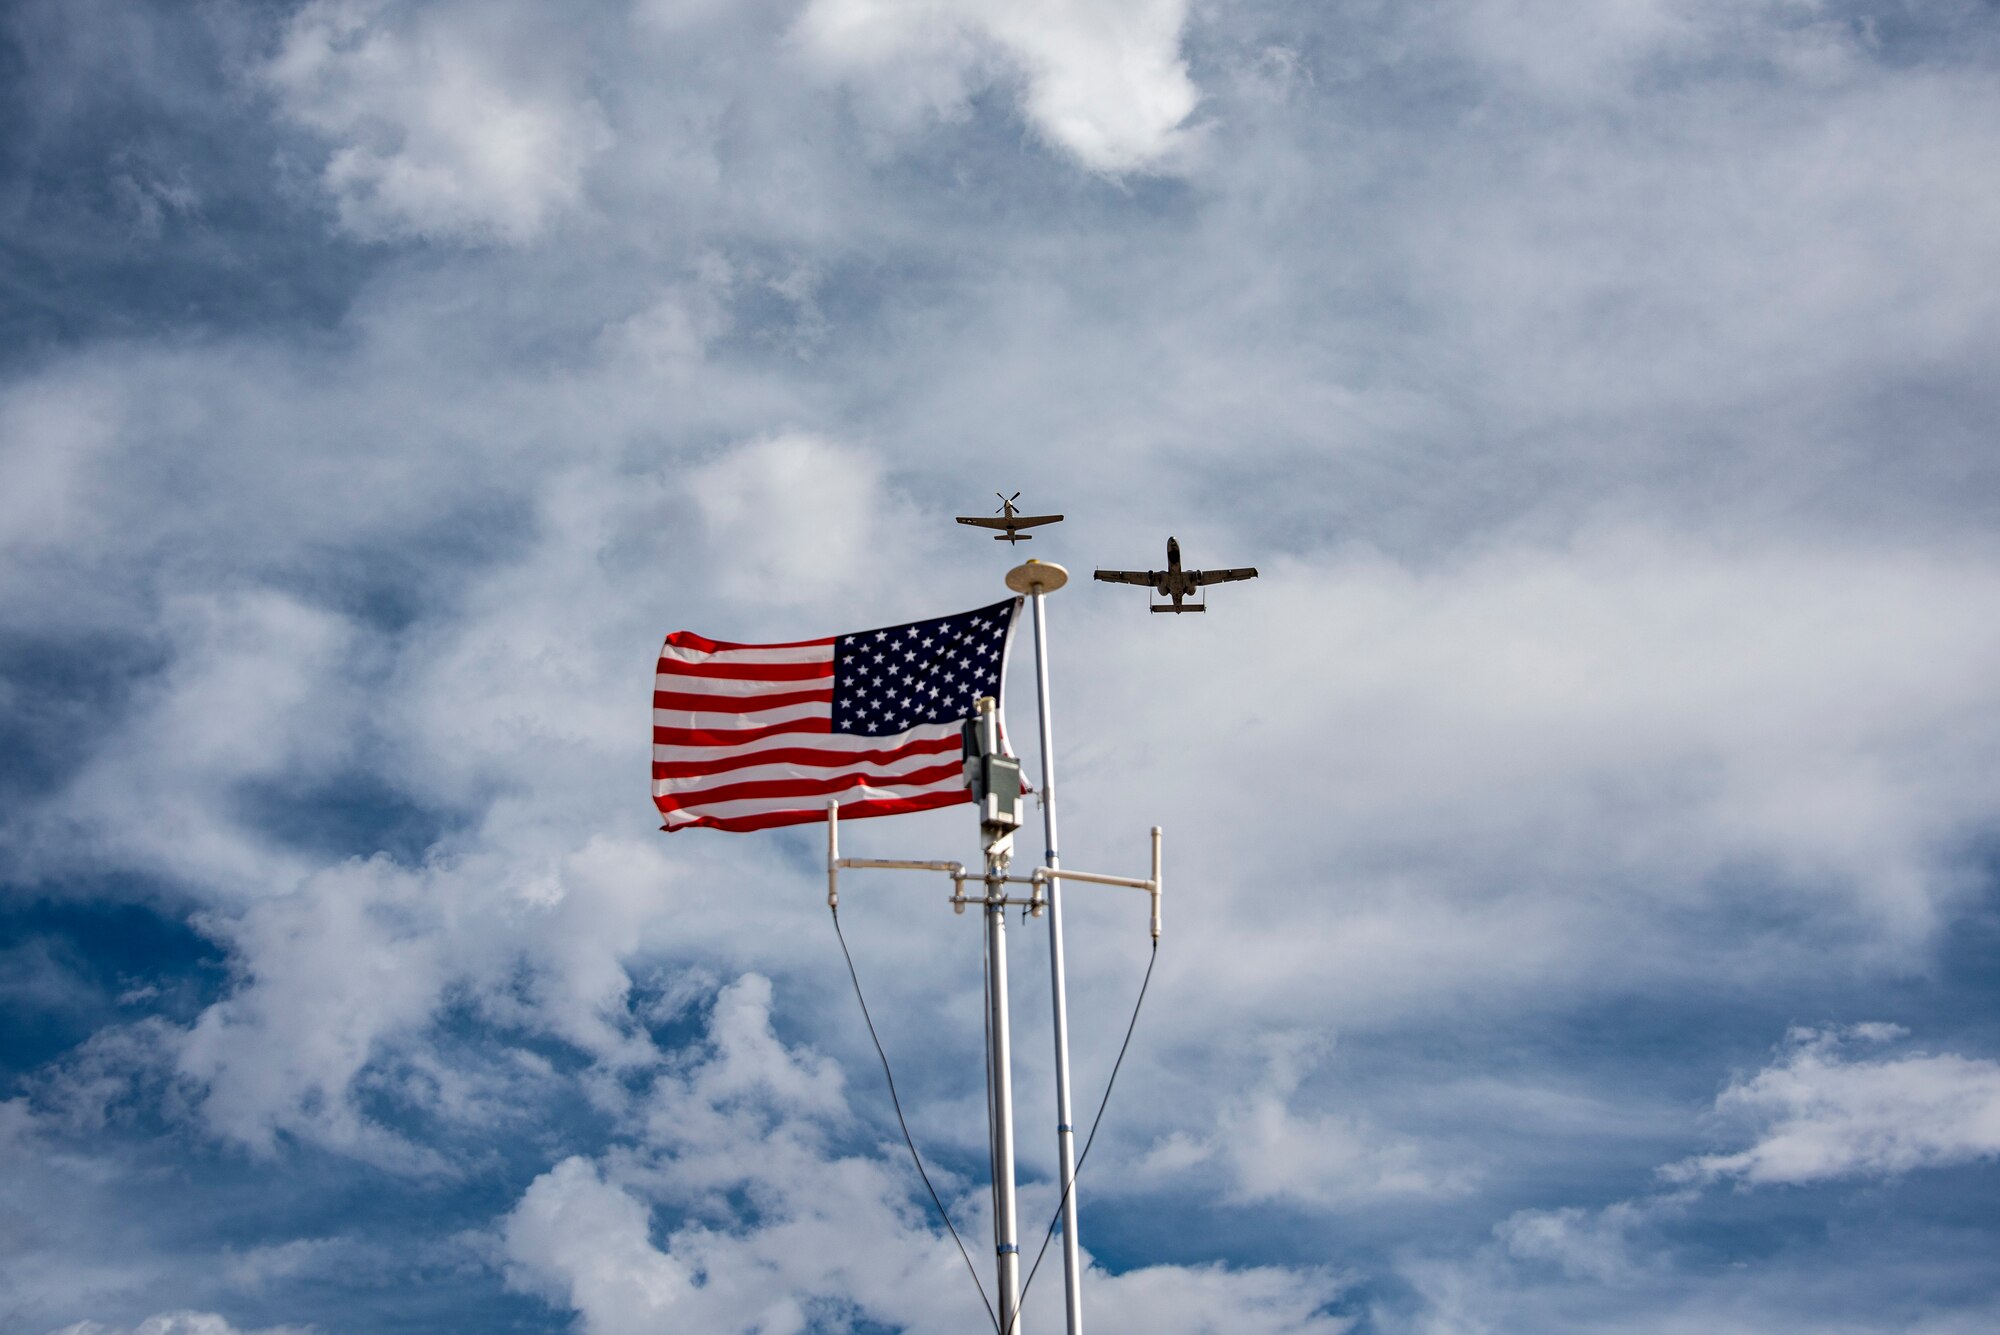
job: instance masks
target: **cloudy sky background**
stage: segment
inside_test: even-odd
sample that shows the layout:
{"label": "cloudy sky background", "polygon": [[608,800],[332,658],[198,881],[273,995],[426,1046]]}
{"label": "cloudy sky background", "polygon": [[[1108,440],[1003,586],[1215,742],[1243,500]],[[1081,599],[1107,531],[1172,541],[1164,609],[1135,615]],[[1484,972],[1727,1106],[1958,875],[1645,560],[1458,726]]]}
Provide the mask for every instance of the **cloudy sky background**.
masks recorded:
{"label": "cloudy sky background", "polygon": [[[1199,619],[1148,617],[1139,591],[1076,585],[1050,600],[1066,860],[1136,872],[1151,823],[1166,827],[1167,932],[1150,1000],[1081,1194],[1091,1330],[1420,1335],[1524,1331],[1987,1331],[2000,1324],[2000,454],[2000,13],[1982,0],[1441,0],[1428,6],[1141,0],[593,0],[592,4],[15,0],[0,31],[0,1325],[103,1335],[276,1331],[966,1331],[984,1315],[906,1160],[824,910],[818,831],[660,835],[645,795],[650,662],[665,630],[789,640],[985,604],[1020,549],[1086,569],[1157,564],[1170,531],[1195,563],[1260,566]],[[921,880],[853,883],[842,915],[917,1130],[977,1256],[985,1214],[977,932]],[[1069,903],[1078,1103],[1093,1108],[1146,962],[1142,900],[1074,892]],[[1035,930],[1014,937],[1026,1233],[1054,1206],[1044,953]],[[962,809],[849,826],[855,852],[971,857]],[[1070,520],[1012,552],[948,522],[1015,490]],[[1029,1299],[1034,1330],[1058,1329],[1054,1259]],[[1032,680],[1016,661],[1014,730],[1030,731]]]}

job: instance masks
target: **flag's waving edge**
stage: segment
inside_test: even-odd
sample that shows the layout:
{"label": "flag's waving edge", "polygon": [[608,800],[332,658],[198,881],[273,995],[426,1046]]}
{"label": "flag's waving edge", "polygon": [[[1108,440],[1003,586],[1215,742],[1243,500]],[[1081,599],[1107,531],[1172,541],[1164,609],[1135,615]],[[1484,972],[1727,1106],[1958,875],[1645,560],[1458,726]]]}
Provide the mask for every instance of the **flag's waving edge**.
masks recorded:
{"label": "flag's waving edge", "polygon": [[669,831],[693,827],[741,831],[824,820],[828,800],[839,800],[841,819],[897,814],[970,801],[960,759],[960,727],[982,694],[1000,701],[1020,597],[967,612],[814,640],[764,646],[720,642],[680,630],[667,636],[658,659],[653,705],[653,799]]}

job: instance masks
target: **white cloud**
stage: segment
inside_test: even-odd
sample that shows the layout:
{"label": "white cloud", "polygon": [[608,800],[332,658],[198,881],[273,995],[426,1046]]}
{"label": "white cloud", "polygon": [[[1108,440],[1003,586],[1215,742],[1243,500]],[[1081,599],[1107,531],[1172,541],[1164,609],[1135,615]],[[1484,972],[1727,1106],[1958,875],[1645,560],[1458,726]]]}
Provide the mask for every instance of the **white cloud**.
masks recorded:
{"label": "white cloud", "polygon": [[[570,1042],[612,1070],[658,1060],[630,1012],[629,958],[707,939],[724,949],[748,923],[744,903],[691,895],[684,911],[663,917],[660,897],[692,874],[711,882],[743,877],[771,856],[768,846],[670,843],[658,837],[643,786],[647,665],[667,622],[652,601],[625,599],[665,544],[687,540],[657,519],[663,504],[741,535],[764,556],[717,569],[716,578],[785,609],[858,576],[857,561],[884,509],[867,455],[814,437],[756,442],[703,468],[696,502],[670,496],[659,478],[573,474],[543,489],[542,540],[489,572],[450,621],[394,659],[354,621],[272,592],[177,598],[167,608],[170,664],[138,697],[120,734],[41,818],[43,866],[139,865],[190,884],[207,906],[198,923],[231,951],[232,989],[187,1027],[113,1029],[79,1053],[50,1091],[78,1125],[101,1119],[161,1053],[212,1133],[267,1154],[289,1135],[404,1170],[443,1166],[361,1112],[365,1097],[387,1093],[455,1121],[506,1120],[506,1061],[482,1073],[433,1055],[428,1028],[448,996],[472,1003],[487,1020]],[[259,828],[240,798],[264,785],[343,779],[353,765],[366,765],[426,804],[474,810],[480,823],[408,864],[383,856],[326,863]],[[769,963],[781,964],[805,926],[777,900],[760,910]],[[688,588],[701,585],[699,565],[681,571]],[[131,808],[173,817],[134,822]]]}
{"label": "white cloud", "polygon": [[5,1220],[6,1246],[0,1253],[0,1292],[6,1293],[10,1322],[18,1328],[42,1329],[83,1312],[123,1310],[134,1294],[152,1290],[168,1272],[140,1241],[141,1231],[107,1204],[124,1178],[117,1165],[65,1152],[65,1142],[47,1117],[38,1117],[25,1096],[0,1101],[0,1164],[0,1220]]}
{"label": "white cloud", "polygon": [[1858,46],[1865,29],[1844,19],[1826,17],[1824,0],[1610,0],[1584,9],[1543,0],[1464,0],[1453,13],[1468,55],[1545,97],[1574,98],[1623,91],[1661,65],[1720,59],[1775,60],[1794,71],[1831,75]]}
{"label": "white cloud", "polygon": [[705,362],[710,345],[730,329],[731,320],[727,302],[738,277],[730,263],[714,252],[701,256],[688,280],[671,283],[649,307],[606,328],[603,339],[613,356],[628,359],[638,374],[687,378]]}
{"label": "white cloud", "polygon": [[1039,0],[1034,3],[998,6],[970,5],[971,14],[980,14],[994,36],[1023,62],[1029,76],[1025,110],[1044,133],[1094,169],[1121,172],[1168,164],[1184,141],[1183,125],[1196,106],[1197,94],[1179,50],[1179,37],[1187,15],[1187,0],[1099,0],[1091,5]]}
{"label": "white cloud", "polygon": [[230,941],[243,978],[233,995],[207,1009],[179,1042],[178,1071],[200,1090],[200,1105],[213,1131],[269,1156],[282,1130],[391,1162],[408,1162],[411,1153],[378,1131],[353,1105],[353,1082],[384,1042],[427,1024],[445,977],[437,961],[439,934],[425,926],[424,881],[383,858],[342,864],[313,875],[294,893],[262,900],[239,917],[214,922],[210,928]]}
{"label": "white cloud", "polygon": [[[1696,976],[1735,988],[1823,976],[1829,949],[1862,968],[1922,956],[1967,889],[1955,842],[1993,810],[2000,735],[1981,721],[2000,662],[2000,635],[1975,611],[2000,593],[1990,558],[1688,540],[1663,545],[1630,529],[1553,549],[1511,541],[1428,567],[1357,553],[1273,565],[1207,614],[1235,640],[1285,648],[1231,659],[1227,681],[1213,674],[1214,640],[1118,625],[1137,604],[1063,604],[1059,655],[1075,681],[1057,717],[1089,717],[1096,740],[1066,761],[1065,839],[1094,841],[1086,866],[1125,862],[1146,825],[1166,815],[1167,900],[1161,1029],[1214,1055],[1239,1052],[1246,1021],[1277,1029],[1311,1017],[1365,1043],[1381,1027],[1580,995],[1678,993]],[[1137,1110],[1219,1108],[1258,1079],[1239,1057],[1224,1077],[1139,1096]],[[1783,926],[1708,931],[1689,922],[1736,922],[1746,875]],[[1371,1161],[1367,1128],[1317,1143],[1394,1177],[1395,1156]],[[1348,1116],[1325,1082],[1294,1106]],[[1211,1123],[1177,1118],[1146,1133],[1205,1137]],[[1174,813],[1174,797],[1194,785],[1203,797],[1198,820]],[[1270,1101],[1262,1114],[1274,1139],[1297,1130]],[[1124,1079],[1171,1081],[1143,1065]],[[1234,998],[1226,1019],[1208,1001]]]}
{"label": "white cloud", "polygon": [[61,813],[40,832],[49,859],[134,867],[198,881],[217,897],[250,898],[284,887],[311,864],[275,849],[239,802],[245,788],[258,783],[326,781],[357,762],[365,728],[356,714],[358,675],[365,671],[366,641],[349,619],[275,590],[168,594],[158,611],[160,636],[170,648],[170,665],[136,694],[129,721],[116,742],[97,751],[69,783]]}
{"label": "white cloud", "polygon": [[[1091,1328],[1131,1335],[1170,1331],[1209,1335],[1340,1335],[1355,1328],[1355,1319],[1326,1311],[1345,1286],[1328,1269],[1267,1266],[1233,1268],[1210,1265],[1141,1267],[1113,1276],[1094,1271],[1084,1298]],[[1058,1310],[1040,1313],[1035,1329],[1059,1329],[1062,1321]]]}
{"label": "white cloud", "polygon": [[[780,1042],[770,1028],[771,985],[751,974],[719,991],[701,1058],[684,1071],[662,1074],[642,1113],[640,1142],[597,1163],[568,1158],[537,1179],[499,1227],[511,1282],[579,1313],[583,1330],[602,1335],[661,1328],[781,1332],[804,1330],[812,1313],[845,1312],[916,1333],[961,1329],[982,1313],[954,1246],[932,1228],[917,1202],[899,1143],[884,1142],[867,1154],[838,1152],[832,1143],[854,1129],[840,1073],[825,1057]],[[1342,1285],[1319,1270],[1158,1266],[1113,1276],[1093,1268],[1085,1289],[1094,1327],[1121,1335],[1165,1329],[1243,1331],[1263,1335],[1336,1335],[1351,1323],[1324,1313]],[[976,1259],[984,1255],[983,1189],[965,1189],[933,1164],[932,1170]],[[1060,1323],[1060,1282],[1047,1271],[1030,1294],[1028,1315],[1039,1329]],[[651,1200],[690,1217],[655,1246]]]}
{"label": "white cloud", "polygon": [[1688,1182],[1738,1181],[1747,1186],[1812,1183],[1856,1176],[1879,1177],[2000,1157],[2000,1062],[1956,1055],[1918,1053],[1873,1059],[1849,1056],[1852,1044],[1886,1042],[1901,1035],[1895,1026],[1867,1025],[1845,1029],[1797,1029],[1788,1038],[1783,1060],[1751,1077],[1733,1082],[1716,1100],[1715,1115],[1725,1123],[1749,1126],[1756,1140],[1743,1150],[1688,1159],[1662,1170],[1669,1179]]}
{"label": "white cloud", "polygon": [[871,548],[867,539],[883,529],[883,482],[875,460],[861,451],[810,434],[790,433],[740,446],[685,476],[684,487],[700,508],[711,549],[732,553],[719,572],[724,595],[755,605],[804,606],[820,604],[830,591],[856,581],[868,567],[883,568],[893,557],[892,552]]}
{"label": "white cloud", "polygon": [[[114,433],[101,407],[54,384],[24,385],[0,400],[0,550],[22,551],[71,538],[70,526],[87,511],[93,467]],[[0,575],[8,587],[17,576],[11,572]]]}
{"label": "white cloud", "polygon": [[[1890,1318],[1850,1311],[1857,1304],[1840,1286],[1872,1283],[1864,1274],[1834,1279],[1817,1267],[1734,1265],[1718,1276],[1707,1266],[1686,1266],[1669,1226],[1696,1233],[1702,1221],[1703,1188],[1727,1182],[1742,1190],[1886,1177],[2000,1157],[2000,1063],[1948,1054],[1854,1057],[1852,1048],[1899,1042],[1909,1035],[1898,1025],[1876,1022],[1832,1028],[1798,1028],[1788,1034],[1780,1062],[1732,1083],[1717,1097],[1711,1117],[1754,1141],[1743,1151],[1687,1158],[1657,1170],[1671,1189],[1595,1207],[1518,1210],[1493,1228],[1491,1243],[1465,1254],[1404,1257],[1402,1271],[1425,1297],[1415,1318],[1389,1327],[1440,1335],[1521,1329],[1684,1331],[1796,1328],[1862,1333],[1892,1330],[1973,1331],[1991,1318],[1983,1303]],[[1935,1287],[1941,1256],[1921,1255],[1915,1289],[1926,1294]]]}
{"label": "white cloud", "polygon": [[1634,1236],[1655,1228],[1663,1219],[1680,1215],[1693,1198],[1692,1192],[1616,1202],[1600,1209],[1573,1207],[1518,1212],[1496,1226],[1493,1234],[1505,1251],[1517,1261],[1554,1265],[1570,1277],[1602,1284],[1628,1284],[1660,1269],[1664,1259],[1657,1246],[1641,1249]]}
{"label": "white cloud", "polygon": [[[1586,1335],[1751,1335],[1778,1330],[1811,1330],[1817,1335],[1967,1335],[1991,1329],[1997,1308],[1983,1297],[1958,1305],[1933,1296],[1941,1268],[1933,1263],[1901,1264],[1870,1259],[1846,1269],[1763,1260],[1714,1267],[1705,1272],[1680,1270],[1654,1256],[1606,1281],[1587,1272],[1552,1274],[1539,1262],[1525,1267],[1502,1251],[1488,1248],[1473,1258],[1409,1260],[1399,1270],[1418,1301],[1412,1311],[1385,1305],[1374,1314],[1382,1335],[1509,1335],[1522,1331]],[[1954,1276],[1973,1287],[1981,1283],[1977,1266]],[[1899,1296],[1887,1298],[1873,1287],[1895,1285]]]}
{"label": "white cloud", "polygon": [[1398,1197],[1434,1198],[1462,1195],[1471,1190],[1478,1175],[1464,1166],[1441,1164],[1418,1141],[1395,1135],[1354,1114],[1295,1111],[1304,1080],[1332,1044],[1309,1035],[1288,1033],[1265,1040],[1265,1073],[1251,1088],[1222,1104],[1212,1133],[1201,1137],[1178,1131],[1162,1139],[1141,1159],[1132,1176],[1152,1190],[1165,1190],[1177,1176],[1206,1161],[1218,1161],[1228,1173],[1228,1196],[1244,1203],[1282,1202],[1328,1211]]}
{"label": "white cloud", "polygon": [[539,237],[556,215],[581,203],[585,168],[613,139],[598,107],[563,81],[560,31],[532,6],[459,6],[417,11],[386,0],[315,0],[291,18],[281,50],[261,72],[287,115],[321,134],[334,145],[322,181],[336,202],[342,228],[368,240],[405,235],[525,243]]}
{"label": "white cloud", "polygon": [[1002,70],[1016,71],[1023,82],[1023,111],[1043,136],[1093,170],[1114,173],[1167,169],[1186,142],[1185,124],[1198,99],[1179,48],[1187,0],[1096,0],[1082,4],[1045,0],[997,7],[964,0],[815,0],[798,21],[795,33],[814,58],[865,86],[885,87],[887,93],[867,93],[892,121],[909,122],[924,116],[963,114],[963,99]]}
{"label": "white cloud", "polygon": [[505,1252],[515,1263],[509,1274],[513,1281],[583,1315],[583,1329],[593,1335],[617,1335],[658,1330],[673,1306],[691,1292],[694,1285],[685,1267],[651,1246],[648,1208],[632,1195],[605,1181],[595,1165],[572,1156],[536,1179],[507,1219],[503,1231]]}
{"label": "white cloud", "polygon": [[[660,1060],[629,1010],[632,981],[624,965],[661,927],[655,890],[672,882],[656,846],[599,839],[564,857],[544,858],[531,839],[518,857],[440,857],[412,869],[383,856],[340,863],[305,877],[296,889],[205,920],[206,930],[231,948],[235,986],[184,1030],[147,1036],[171,1051],[174,1069],[210,1132],[266,1156],[278,1149],[280,1133],[404,1172],[448,1171],[451,1161],[390,1131],[362,1109],[371,1094],[459,1125],[505,1129],[524,1115],[516,1101],[547,1083],[547,1070],[503,1047],[468,1066],[433,1049],[431,1025],[449,997],[471,1005],[489,1022],[559,1039],[586,1053],[609,1074]],[[93,1101],[123,1096],[123,1085],[89,1067],[61,1089],[84,1117]]]}
{"label": "white cloud", "polygon": [[265,1327],[252,1330],[238,1327],[219,1314],[191,1311],[176,1311],[149,1316],[132,1327],[115,1327],[92,1321],[79,1322],[54,1331],[49,1335],[310,1335],[310,1327],[294,1326]]}
{"label": "white cloud", "polygon": [[[1577,432],[1600,461],[1648,454],[1659,437],[1735,472],[1737,451],[1784,458],[1812,476],[1829,475],[1860,384],[1935,373],[1978,348],[1994,317],[1994,294],[1967,285],[1968,274],[1993,266],[2000,190],[1949,164],[1995,152],[1991,120],[1967,121],[1948,108],[1995,96],[1990,79],[1947,67],[1913,78],[1876,59],[1855,60],[1851,77],[1828,83],[1760,66],[1776,37],[1719,19],[1699,29],[1732,59],[1694,73],[1621,77],[1583,104],[1527,109],[1500,98],[1490,113],[1513,127],[1500,137],[1518,148],[1492,156],[1468,154],[1411,218],[1411,277],[1453,348],[1444,358],[1509,368],[1491,392],[1549,432]],[[1691,407],[1712,420],[1721,449],[1706,450],[1683,429]],[[1521,39],[1536,51],[1553,50],[1543,34],[1566,29],[1567,14]],[[1613,444],[1604,434],[1608,419],[1624,423]],[[1806,396],[1826,396],[1823,410],[1805,409]]]}

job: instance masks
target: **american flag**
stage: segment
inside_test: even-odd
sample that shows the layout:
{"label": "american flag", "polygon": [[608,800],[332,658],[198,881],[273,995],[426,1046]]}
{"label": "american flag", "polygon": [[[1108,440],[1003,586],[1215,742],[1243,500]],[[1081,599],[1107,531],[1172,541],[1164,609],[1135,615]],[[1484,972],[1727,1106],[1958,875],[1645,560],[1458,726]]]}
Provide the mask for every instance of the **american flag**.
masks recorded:
{"label": "american flag", "polygon": [[960,756],[962,724],[983,694],[1000,700],[1011,635],[1022,601],[1016,598],[960,614],[790,644],[750,645],[714,641],[681,630],[668,635],[659,657],[653,706],[653,795],[668,831],[698,826],[737,831],[824,820],[828,799],[839,799],[842,819],[902,813],[970,801]]}

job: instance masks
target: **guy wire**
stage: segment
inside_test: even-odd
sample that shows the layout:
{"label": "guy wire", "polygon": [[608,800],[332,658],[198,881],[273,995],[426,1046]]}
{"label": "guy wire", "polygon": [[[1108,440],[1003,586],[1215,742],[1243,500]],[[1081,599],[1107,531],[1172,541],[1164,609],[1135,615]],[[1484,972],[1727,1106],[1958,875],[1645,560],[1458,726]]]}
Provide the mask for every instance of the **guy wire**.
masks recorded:
{"label": "guy wire", "polygon": [[[839,922],[837,906],[830,909],[836,932],[865,1022],[884,1072],[892,1102],[902,1133],[918,1172],[940,1216],[945,1223],[965,1262],[988,1313],[990,1322],[996,1332],[1000,1331],[1000,1324],[975,1267],[942,1201],[926,1171],[905,1119],[887,1058],[866,1004],[851,955]],[[1127,1042],[1131,1038],[1128,1029]],[[1117,1072],[1114,1066],[1113,1079]],[[1121,1048],[1120,1060],[1124,1053]],[[1148,979],[1151,970],[1149,964]],[[1099,1115],[1103,1112],[1100,1106]],[[1045,1239],[1044,1250],[1047,1244]]]}
{"label": "guy wire", "polygon": [[1057,1205],[1034,1263],[1023,1283],[1013,1322],[1003,1335],[1013,1335],[1012,1326],[1018,1323],[1034,1278],[1045,1255],[1070,1194],[1089,1154],[1135,1029],[1157,959],[1158,941],[1156,937],[1152,943],[1152,952],[1125,1036],[1107,1082],[1104,1093],[1083,1147]]}

